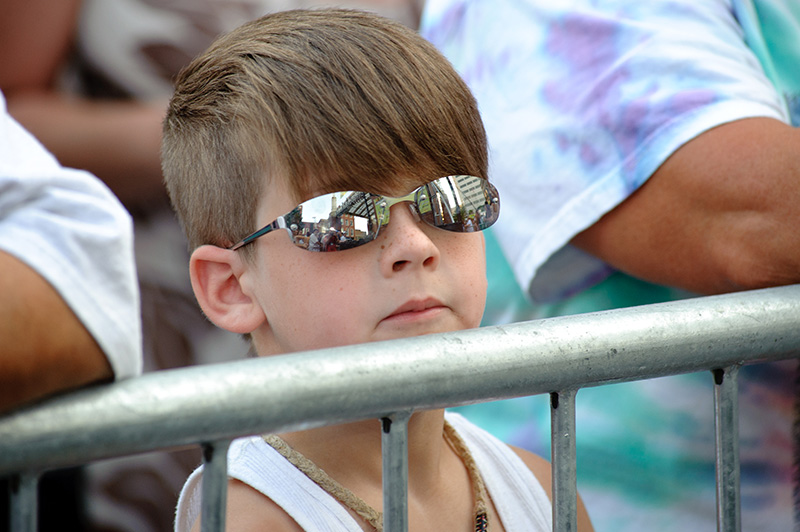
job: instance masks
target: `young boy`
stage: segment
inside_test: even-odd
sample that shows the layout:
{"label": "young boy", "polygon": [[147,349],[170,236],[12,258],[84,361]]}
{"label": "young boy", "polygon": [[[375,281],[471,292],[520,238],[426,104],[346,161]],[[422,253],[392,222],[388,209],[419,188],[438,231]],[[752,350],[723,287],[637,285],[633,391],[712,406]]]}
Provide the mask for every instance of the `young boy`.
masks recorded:
{"label": "young boy", "polygon": [[[164,127],[163,166],[168,189],[193,249],[190,268],[193,287],[204,313],[219,327],[249,336],[260,356],[478,327],[485,302],[484,244],[480,230],[495,222],[500,208],[497,193],[487,181],[487,149],[483,127],[472,95],[447,62],[433,47],[407,28],[370,14],[341,10],[280,12],[249,23],[219,40],[180,74]],[[381,436],[377,419],[280,435],[237,439],[229,451],[228,531],[355,531],[379,529],[381,505]],[[459,416],[437,411],[415,412],[409,422],[409,522],[412,531],[487,530],[531,532],[551,529],[550,470],[547,461],[523,451],[512,450]],[[198,530],[200,470],[188,480],[179,502],[176,530]],[[323,489],[327,479],[346,495],[341,503]],[[293,465],[306,461],[308,476]],[[581,507],[582,526],[591,528]]]}

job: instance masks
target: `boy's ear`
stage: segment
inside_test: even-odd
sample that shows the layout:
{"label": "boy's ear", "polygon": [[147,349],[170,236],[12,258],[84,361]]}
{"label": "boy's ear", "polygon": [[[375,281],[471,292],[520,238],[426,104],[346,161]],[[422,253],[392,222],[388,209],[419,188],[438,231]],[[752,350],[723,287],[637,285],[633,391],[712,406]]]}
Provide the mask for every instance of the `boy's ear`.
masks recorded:
{"label": "boy's ear", "polygon": [[215,325],[232,332],[242,334],[249,334],[267,319],[261,308],[240,282],[240,278],[245,269],[241,256],[234,251],[210,245],[202,245],[192,253],[190,261],[190,271],[191,283],[196,297],[204,313]]}

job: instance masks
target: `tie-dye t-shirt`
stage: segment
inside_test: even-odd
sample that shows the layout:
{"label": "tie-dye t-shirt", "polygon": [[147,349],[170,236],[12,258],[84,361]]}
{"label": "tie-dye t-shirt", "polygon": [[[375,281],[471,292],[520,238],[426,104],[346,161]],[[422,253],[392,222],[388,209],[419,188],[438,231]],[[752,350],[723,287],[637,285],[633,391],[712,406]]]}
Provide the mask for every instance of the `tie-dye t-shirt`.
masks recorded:
{"label": "tie-dye t-shirt", "polygon": [[[800,125],[800,3],[795,0],[576,0],[561,3],[550,0],[427,0],[420,32],[446,54],[473,90],[484,118],[490,143],[491,177],[501,192],[504,214],[487,235],[488,302],[484,325],[664,301],[688,296],[683,292],[633,279],[569,245],[569,240],[629,196],[681,145],[713,126],[747,117],[768,117]],[[597,531],[716,531],[712,378],[703,373],[580,390],[576,402],[579,487]],[[742,485],[742,531],[792,531],[792,432],[795,361],[747,366],[740,373],[740,446]],[[539,396],[461,408],[462,413],[508,442],[549,455],[549,410],[546,397]]]}

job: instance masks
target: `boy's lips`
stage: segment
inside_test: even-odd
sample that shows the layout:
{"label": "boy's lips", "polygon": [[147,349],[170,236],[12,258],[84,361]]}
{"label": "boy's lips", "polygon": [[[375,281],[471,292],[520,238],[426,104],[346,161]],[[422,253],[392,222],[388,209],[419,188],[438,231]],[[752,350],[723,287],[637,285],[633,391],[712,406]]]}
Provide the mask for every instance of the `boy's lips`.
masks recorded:
{"label": "boy's lips", "polygon": [[410,319],[432,313],[445,307],[443,303],[434,298],[427,298],[423,299],[418,299],[410,300],[397,308],[391,313],[383,320],[393,320],[406,318]]}

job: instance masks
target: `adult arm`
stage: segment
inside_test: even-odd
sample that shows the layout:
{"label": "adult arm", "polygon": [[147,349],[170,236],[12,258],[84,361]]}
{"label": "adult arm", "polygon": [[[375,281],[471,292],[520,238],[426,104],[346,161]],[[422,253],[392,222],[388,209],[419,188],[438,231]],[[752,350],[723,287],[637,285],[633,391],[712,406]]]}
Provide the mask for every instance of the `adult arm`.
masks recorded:
{"label": "adult arm", "polygon": [[53,91],[37,91],[8,95],[8,108],[10,113],[48,148],[64,166],[88,170],[104,181],[128,208],[146,206],[160,200],[166,200],[160,165],[161,124],[165,107],[131,101],[96,101],[72,97]]}
{"label": "adult arm", "polygon": [[132,224],[130,217],[106,186],[87,173],[61,167],[36,140],[5,112],[4,101],[0,93],[0,273],[0,411],[57,391],[112,377],[123,378],[141,373],[142,359],[138,290],[133,259]]}
{"label": "adult arm", "polygon": [[0,291],[3,295],[0,305],[0,338],[3,346],[0,358],[0,411],[6,411],[62,390],[68,390],[93,382],[113,379],[113,371],[105,355],[93,337],[52,286],[28,265],[8,253],[0,251]]}
{"label": "adult arm", "polygon": [[575,237],[572,243],[627,273],[653,282],[681,287],[699,293],[717,293],[796,283],[800,280],[800,130],[774,119],[753,118],[736,121],[713,128],[685,144],[669,157],[640,189],[593,225]]}
{"label": "adult arm", "polygon": [[146,205],[154,200],[166,198],[162,182],[159,158],[162,120],[166,102],[144,103],[132,101],[101,101],[69,96],[56,87],[57,76],[72,50],[80,1],[66,0],[53,3],[46,0],[32,0],[23,2],[12,2],[5,6],[0,21],[0,86],[6,97],[9,112],[44,144],[64,166],[87,169],[105,181],[120,199],[128,206]]}

